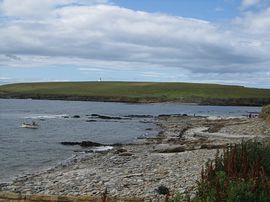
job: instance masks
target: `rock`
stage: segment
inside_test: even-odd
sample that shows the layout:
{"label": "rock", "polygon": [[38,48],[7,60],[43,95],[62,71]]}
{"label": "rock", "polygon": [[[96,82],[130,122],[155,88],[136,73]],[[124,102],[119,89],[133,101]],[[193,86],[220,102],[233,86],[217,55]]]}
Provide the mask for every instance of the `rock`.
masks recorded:
{"label": "rock", "polygon": [[186,117],[189,115],[185,114],[162,114],[158,115],[159,118],[163,117],[167,118],[172,117],[182,117],[182,116]]}
{"label": "rock", "polygon": [[[130,178],[135,177],[139,177],[143,176],[143,173],[136,173],[128,175],[127,175],[122,178]],[[143,180],[140,181],[143,182]],[[137,181],[138,183],[138,180]]]}
{"label": "rock", "polygon": [[80,145],[80,142],[61,142],[62,145],[70,145],[71,146],[76,145]]}
{"label": "rock", "polygon": [[72,118],[80,118],[80,116],[79,115],[76,115],[72,116]]}
{"label": "rock", "polygon": [[157,145],[154,151],[154,152],[161,153],[175,153],[182,152],[186,151],[186,147],[181,145],[174,145],[164,144],[161,144]]}
{"label": "rock", "polygon": [[181,128],[181,129],[179,133],[179,136],[177,137],[182,138],[183,137],[186,131],[190,129],[190,126],[188,126]]}
{"label": "rock", "polygon": [[95,114],[91,114],[92,117],[94,117],[102,119],[113,119],[120,120],[124,118],[119,117],[115,117],[103,115]]}
{"label": "rock", "polygon": [[93,153],[95,151],[93,150],[74,150],[74,152],[79,153]]}
{"label": "rock", "polygon": [[157,194],[164,195],[168,195],[169,193],[169,188],[165,187],[167,186],[161,185],[160,185],[156,191],[159,193]]}
{"label": "rock", "polygon": [[206,144],[202,144],[200,148],[203,149],[219,149],[224,148],[227,146],[225,145],[220,145]]}
{"label": "rock", "polygon": [[104,145],[102,144],[90,141],[83,141],[80,143],[80,146],[85,147],[102,146]]}
{"label": "rock", "polygon": [[62,145],[70,145],[68,146],[80,145],[82,147],[92,147],[101,146],[105,146],[102,144],[90,141],[83,141],[81,142],[61,142]]}
{"label": "rock", "polygon": [[162,114],[158,115],[159,118],[164,117],[166,118],[171,116],[172,115],[165,114]]}
{"label": "rock", "polygon": [[124,153],[120,153],[119,156],[132,156],[133,154],[129,152],[122,152]]}
{"label": "rock", "polygon": [[127,152],[127,150],[123,148],[120,148],[118,149],[113,153],[118,154],[122,153]]}
{"label": "rock", "polygon": [[152,118],[155,116],[149,115],[128,115],[124,117],[131,118]]}
{"label": "rock", "polygon": [[114,144],[110,144],[110,146],[117,147],[123,146],[123,144],[121,143],[112,143]]}
{"label": "rock", "polygon": [[86,122],[97,122],[97,120],[89,119],[91,120],[86,120]]}

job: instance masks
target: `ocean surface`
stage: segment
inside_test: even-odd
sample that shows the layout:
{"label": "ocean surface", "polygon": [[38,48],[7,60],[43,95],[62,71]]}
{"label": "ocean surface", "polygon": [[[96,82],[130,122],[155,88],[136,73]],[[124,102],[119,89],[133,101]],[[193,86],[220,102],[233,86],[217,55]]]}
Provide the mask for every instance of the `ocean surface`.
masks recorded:
{"label": "ocean surface", "polygon": [[[246,116],[251,112],[258,112],[262,109],[259,107],[242,107],[220,106],[203,106],[171,103],[153,104],[133,104],[101,102],[60,101],[37,100],[24,99],[0,99],[0,182],[7,182],[16,176],[48,168],[67,159],[71,158],[75,154],[74,150],[81,149],[79,146],[64,146],[59,143],[63,141],[83,141],[87,140],[102,143],[125,143],[130,142],[140,136],[145,135],[154,135],[158,133],[158,127],[151,123],[144,123],[142,118],[136,118],[119,120],[111,119],[112,120],[97,119],[96,122],[86,122],[91,114],[96,114],[121,117],[132,115],[149,115],[172,114],[180,114],[212,116],[220,116],[233,117]],[[23,122],[30,123],[35,120],[40,126],[37,130],[22,128],[20,127]],[[79,115],[81,118],[71,118],[75,115]],[[151,128],[152,130],[145,130]]]}

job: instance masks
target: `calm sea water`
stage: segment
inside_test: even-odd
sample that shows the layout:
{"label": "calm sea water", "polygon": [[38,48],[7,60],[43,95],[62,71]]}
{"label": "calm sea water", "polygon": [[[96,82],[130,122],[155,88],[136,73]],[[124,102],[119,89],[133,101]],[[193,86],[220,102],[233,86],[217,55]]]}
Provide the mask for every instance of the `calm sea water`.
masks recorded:
{"label": "calm sea water", "polygon": [[[150,133],[154,134],[158,131],[154,124],[144,123],[139,122],[141,119],[135,118],[131,120],[100,120],[96,122],[86,122],[88,114],[99,114],[113,116],[140,115],[179,114],[190,114],[214,116],[239,116],[246,115],[250,112],[260,112],[260,107],[241,107],[207,106],[188,105],[168,103],[160,104],[135,104],[113,103],[94,102],[64,101],[31,100],[29,99],[21,100],[11,99],[0,99],[0,182],[8,181],[17,175],[47,168],[56,164],[56,163],[69,158],[74,154],[74,150],[79,148],[60,145],[59,142],[66,141],[81,141],[88,140],[103,143],[126,143],[146,133],[146,128],[154,128]],[[39,129],[35,130],[20,128],[21,122],[30,122],[34,120],[40,124]],[[77,119],[73,118],[63,118],[65,115],[69,116],[78,115],[82,118]]]}

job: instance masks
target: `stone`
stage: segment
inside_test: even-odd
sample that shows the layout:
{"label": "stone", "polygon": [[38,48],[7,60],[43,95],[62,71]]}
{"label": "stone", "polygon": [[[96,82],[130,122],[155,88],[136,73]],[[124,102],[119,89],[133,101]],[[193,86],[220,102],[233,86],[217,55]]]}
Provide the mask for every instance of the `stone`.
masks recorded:
{"label": "stone", "polygon": [[161,153],[177,153],[186,151],[186,147],[185,146],[177,145],[161,144],[159,146],[158,144],[154,150],[154,152]]}
{"label": "stone", "polygon": [[90,141],[83,141],[80,143],[80,146],[85,147],[102,146],[104,145],[102,144]]}
{"label": "stone", "polygon": [[80,145],[82,147],[90,147],[105,146],[102,144],[90,141],[83,141],[81,142],[61,142],[62,145],[67,145],[71,146],[76,145]]}
{"label": "stone", "polygon": [[119,153],[119,156],[132,156],[133,154],[129,152],[122,152],[124,153]]}
{"label": "stone", "polygon": [[86,122],[97,122],[97,120],[91,119],[90,120],[86,120]]}
{"label": "stone", "polygon": [[80,116],[79,115],[76,115],[72,116],[72,118],[80,118]]}
{"label": "stone", "polygon": [[164,195],[168,195],[170,191],[169,192],[169,188],[163,185],[161,185],[156,189],[158,190],[156,190],[158,194]]}
{"label": "stone", "polygon": [[118,154],[122,153],[127,152],[127,149],[121,148],[118,149],[113,153]]}

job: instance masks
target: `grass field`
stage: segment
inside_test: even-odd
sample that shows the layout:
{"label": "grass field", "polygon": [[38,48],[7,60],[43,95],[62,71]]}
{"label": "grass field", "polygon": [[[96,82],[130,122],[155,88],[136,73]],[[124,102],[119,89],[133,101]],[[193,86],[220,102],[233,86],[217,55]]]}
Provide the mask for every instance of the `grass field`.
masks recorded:
{"label": "grass field", "polygon": [[270,89],[265,89],[247,88],[239,86],[235,86],[212,84],[179,83],[163,83],[141,82],[50,82],[46,83],[30,83],[12,84],[0,86],[0,97],[5,98],[22,98],[45,99],[85,100],[106,101],[139,102],[164,102],[168,101],[183,102],[191,102],[203,104],[237,105],[262,105],[270,103]]}

